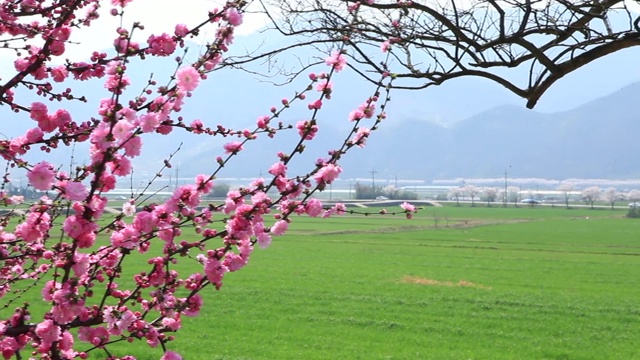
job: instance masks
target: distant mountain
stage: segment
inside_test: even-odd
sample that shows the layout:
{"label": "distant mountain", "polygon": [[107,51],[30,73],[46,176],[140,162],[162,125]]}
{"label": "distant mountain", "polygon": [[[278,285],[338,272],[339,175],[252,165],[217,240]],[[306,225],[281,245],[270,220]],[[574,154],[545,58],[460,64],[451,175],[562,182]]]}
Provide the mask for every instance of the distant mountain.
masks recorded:
{"label": "distant mountain", "polygon": [[[634,83],[614,93],[565,112],[544,114],[514,106],[502,106],[481,113],[456,124],[451,129],[437,128],[425,123],[404,121],[394,131],[382,132],[367,150],[370,158],[377,159],[378,163],[393,164],[396,173],[411,176],[419,175],[421,179],[464,177],[499,177],[509,165],[512,176],[559,178],[579,177],[584,178],[629,178],[640,177],[640,159],[637,154],[637,149],[640,145],[640,117],[635,104],[640,92],[640,83]],[[356,155],[355,163],[365,162]]]}
{"label": "distant mountain", "polygon": [[[640,94],[640,83],[634,83],[616,92],[565,112],[545,114],[515,106],[500,106],[464,120],[448,128],[419,118],[394,119],[382,124],[381,130],[372,134],[365,149],[355,149],[341,161],[346,170],[342,178],[371,178],[370,172],[375,169],[377,177],[430,180],[438,178],[479,177],[500,177],[508,166],[513,177],[580,178],[640,178],[640,159],[636,153],[640,143],[640,117],[634,101]],[[267,142],[253,150],[249,147],[232,168],[227,169],[226,176],[257,176],[256,171],[260,165],[264,174],[272,162],[276,162],[275,151],[283,149],[282,143]],[[310,143],[305,155],[307,164],[317,157],[326,155],[323,150],[336,147],[344,136],[343,132],[330,126],[323,126],[317,139]],[[194,166],[205,157],[200,151],[185,162]],[[292,132],[282,139],[291,147],[298,136]],[[204,153],[214,154],[213,146],[203,147]],[[294,163],[290,169],[295,172],[303,170]]]}
{"label": "distant mountain", "polygon": [[[627,178],[640,177],[640,160],[634,155],[639,143],[640,117],[634,104],[640,93],[640,82],[567,111],[552,113],[541,113],[524,108],[523,101],[496,84],[477,78],[455,79],[440,86],[418,91],[394,91],[389,108],[389,117],[370,138],[366,148],[353,150],[342,161],[345,171],[341,178],[369,178],[375,168],[375,177],[429,180],[439,178],[474,177],[500,177],[508,165],[510,174],[519,177],[549,177],[553,178],[588,177]],[[210,128],[220,124],[240,129],[253,127],[257,116],[267,114],[271,105],[277,105],[282,97],[292,98],[295,89],[303,89],[307,81],[303,76],[293,86],[276,87],[272,84],[256,81],[256,75],[234,70],[214,73],[188,101],[180,115],[187,123],[199,118]],[[212,169],[217,155],[222,155],[222,144],[231,140],[176,132],[168,137],[146,135],[143,155],[134,161],[136,175],[145,178],[159,170],[163,160],[183,142],[182,150],[174,158],[182,178]],[[344,71],[336,76],[333,99],[326,102],[319,118],[321,129],[316,140],[310,142],[301,160],[291,163],[291,173],[300,173],[313,167],[313,161],[341,143],[345,135],[347,113],[370,95],[371,87],[352,72]],[[617,54],[585,67],[583,72],[570,75],[549,90],[539,104],[557,103],[546,108],[563,108],[562,104],[577,103],[621,80],[601,81],[604,76],[620,75],[631,57],[622,57]],[[291,149],[298,138],[294,129],[278,135],[279,141],[262,141],[250,145],[220,175],[231,177],[253,177],[266,173],[270,165],[277,160],[276,151]],[[79,83],[78,94],[87,94],[89,104],[74,102],[49,105],[51,110],[66,106],[76,119],[83,121],[95,115],[98,101],[107,95],[102,80]],[[163,79],[175,69],[163,62],[151,61],[130,65],[133,86],[125,95],[136,96],[152,72],[156,79]],[[28,160],[47,159],[68,168],[70,150],[63,150],[47,155],[35,153]],[[21,114],[25,121],[3,128],[3,135],[10,138],[35,125],[25,114]],[[304,102],[301,107],[286,112],[282,120],[292,124],[311,115]],[[73,163],[85,163],[88,158],[88,145],[76,146]],[[17,89],[17,95],[25,105],[42,99]],[[300,49],[290,61],[318,56],[315,51]],[[2,108],[0,116],[15,116],[8,108]],[[629,81],[638,77],[631,73],[625,79]],[[491,108],[496,104],[519,103]]]}

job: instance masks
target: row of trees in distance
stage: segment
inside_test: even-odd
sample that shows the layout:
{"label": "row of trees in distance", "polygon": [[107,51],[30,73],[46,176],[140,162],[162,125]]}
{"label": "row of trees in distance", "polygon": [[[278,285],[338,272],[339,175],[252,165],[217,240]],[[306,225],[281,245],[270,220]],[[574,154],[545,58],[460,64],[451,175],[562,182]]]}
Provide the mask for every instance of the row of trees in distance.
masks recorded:
{"label": "row of trees in distance", "polygon": [[418,194],[414,192],[403,190],[391,185],[382,187],[384,186],[367,185],[356,183],[355,186],[355,199],[374,199],[382,196],[388,199],[393,200],[399,199],[404,200],[415,200],[418,198]]}
{"label": "row of trees in distance", "polygon": [[473,207],[477,201],[487,202],[487,206],[492,206],[493,203],[500,202],[504,205],[511,203],[517,206],[519,202],[527,199],[527,203],[531,205],[535,205],[537,201],[548,201],[551,203],[563,202],[568,209],[571,200],[576,200],[581,201],[593,208],[596,202],[600,201],[605,203],[613,209],[616,203],[622,201],[629,201],[632,203],[640,202],[640,190],[632,190],[628,192],[620,192],[615,188],[611,187],[603,189],[597,186],[593,186],[585,188],[579,191],[570,185],[562,184],[557,190],[558,197],[553,197],[549,199],[541,199],[536,192],[531,190],[523,191],[519,187],[513,186],[509,186],[506,190],[495,187],[482,187],[474,185],[467,185],[450,189],[446,196],[448,200],[455,200],[458,206],[461,200],[470,201]]}

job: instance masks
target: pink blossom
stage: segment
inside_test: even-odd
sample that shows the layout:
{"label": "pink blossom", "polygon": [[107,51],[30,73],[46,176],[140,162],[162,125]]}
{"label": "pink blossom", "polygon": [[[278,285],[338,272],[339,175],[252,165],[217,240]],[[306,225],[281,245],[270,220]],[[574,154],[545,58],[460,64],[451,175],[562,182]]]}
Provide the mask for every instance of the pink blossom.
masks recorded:
{"label": "pink blossom", "polygon": [[174,32],[176,36],[185,37],[188,33],[189,30],[185,24],[178,24],[175,26],[175,30]]}
{"label": "pink blossom", "polygon": [[321,109],[322,105],[322,101],[319,99],[318,99],[314,101],[309,103],[307,106],[309,110],[317,110]]}
{"label": "pink blossom", "polygon": [[[115,176],[106,172],[103,172],[100,177],[99,181],[100,189],[101,191],[106,192],[110,191],[114,189],[117,181],[116,180]],[[112,166],[115,164],[112,162],[108,164]]]}
{"label": "pink blossom", "polygon": [[147,41],[149,45],[147,52],[153,55],[160,56],[168,56],[174,53],[176,47],[176,43],[169,34],[163,33],[161,36],[151,35]]}
{"label": "pink blossom", "polygon": [[325,59],[325,63],[330,66],[332,66],[335,71],[338,72],[344,69],[345,66],[347,62],[346,58],[342,53],[338,51],[334,51],[331,55]]}
{"label": "pink blossom", "polygon": [[306,120],[304,121],[299,121],[296,125],[297,130],[298,128],[298,134],[303,138],[306,140],[312,140],[315,136],[318,131],[319,127],[310,121]]}
{"label": "pink blossom", "polygon": [[254,205],[258,206],[262,206],[271,203],[271,199],[269,197],[266,193],[262,191],[259,191],[255,193],[255,194],[251,196],[251,200]]}
{"label": "pink blossom", "polygon": [[1,353],[5,359],[11,359],[15,354],[18,351],[25,345],[23,344],[19,344],[14,337],[5,337],[3,336],[0,340],[0,349],[2,349]]}
{"label": "pink blossom", "polygon": [[176,331],[180,329],[181,325],[180,321],[177,320],[172,318],[163,318],[162,321],[163,326],[173,331]]}
{"label": "pink blossom", "polygon": [[56,119],[49,115],[40,121],[38,121],[38,126],[45,132],[52,132],[56,130],[57,125],[55,120]]}
{"label": "pink blossom", "polygon": [[30,118],[39,122],[44,120],[48,120],[48,109],[46,105],[40,102],[35,102],[31,104]]}
{"label": "pink blossom", "polygon": [[[231,218],[226,224],[225,228],[229,234],[229,236],[238,239],[248,239],[253,233],[252,225],[250,221],[243,216],[237,215]],[[250,214],[250,212],[253,208],[251,205],[245,204],[238,207],[237,212],[241,212],[243,211],[248,214]]]}
{"label": "pink blossom", "polygon": [[388,52],[391,48],[391,44],[390,41],[386,40],[381,45],[381,51],[384,53]]}
{"label": "pink blossom", "polygon": [[182,360],[182,358],[179,354],[172,351],[166,351],[162,357],[161,356],[160,360]]}
{"label": "pink blossom", "polygon": [[370,129],[365,127],[360,127],[362,128],[359,128],[354,137],[352,141],[356,145],[362,148],[366,145],[366,141],[370,133]]}
{"label": "pink blossom", "polygon": [[25,134],[27,142],[32,143],[38,142],[38,141],[42,140],[44,136],[44,132],[38,127],[28,130],[26,134]]}
{"label": "pink blossom", "polygon": [[61,332],[60,327],[56,326],[52,320],[45,320],[37,325],[35,331],[45,347],[48,349],[52,343],[58,341],[60,338]]}
{"label": "pink blossom", "polygon": [[363,111],[359,109],[356,109],[351,111],[348,117],[349,121],[357,121],[362,119],[363,117],[364,119],[364,113]]}
{"label": "pink blossom", "polygon": [[324,165],[314,176],[314,178],[318,184],[325,183],[329,184],[338,177],[342,170],[339,166],[329,163]]}
{"label": "pink blossom", "polygon": [[279,236],[284,235],[284,233],[288,230],[289,224],[286,220],[279,220],[271,227],[270,232],[274,235]]}
{"label": "pink blossom", "polygon": [[128,121],[132,123],[134,123],[136,119],[136,111],[128,107],[124,107],[117,112],[117,116],[127,120]]}
{"label": "pink blossom", "polygon": [[115,6],[125,7],[126,5],[132,1],[133,0],[111,0],[112,4]]}
{"label": "pink blossom", "polygon": [[199,205],[200,201],[200,195],[201,193],[197,190],[196,186],[192,184],[188,184],[180,187],[175,190],[173,194],[171,199],[175,201],[183,204],[190,207],[195,207]]}
{"label": "pink blossom", "polygon": [[88,195],[88,190],[82,183],[73,181],[68,181],[65,185],[64,190],[64,194],[67,199],[74,201],[81,201],[85,199]]}
{"label": "pink blossom", "polygon": [[242,150],[243,150],[243,148],[242,143],[238,141],[234,141],[226,144],[223,147],[225,151],[226,154],[235,154]]}
{"label": "pink blossom", "polygon": [[[48,77],[48,73],[45,66],[41,66],[31,72],[31,74],[36,80],[40,80],[44,79]],[[59,51],[59,47],[58,49],[54,49]],[[52,53],[53,55],[53,50]]]}
{"label": "pink blossom", "polygon": [[284,163],[280,162],[276,162],[278,163],[274,163],[269,169],[268,172],[273,175],[276,176],[284,176],[286,175],[287,167]]}
{"label": "pink blossom", "polygon": [[26,70],[31,63],[31,60],[28,58],[19,58],[14,61],[14,66],[17,71],[21,72]]}
{"label": "pink blossom", "polygon": [[338,215],[344,215],[346,212],[346,207],[345,205],[341,203],[337,203],[331,208],[327,210],[323,213],[322,217],[325,218],[329,217],[335,214]]}
{"label": "pink blossom", "polygon": [[136,214],[133,225],[139,231],[143,233],[149,233],[158,225],[158,220],[157,216],[153,213],[146,211],[141,211]]}
{"label": "pink blossom", "polygon": [[15,236],[22,239],[26,242],[31,243],[40,242],[47,235],[51,225],[51,219],[49,214],[45,212],[41,213],[32,211],[28,213],[25,221],[16,226]]}
{"label": "pink blossom", "polygon": [[70,113],[68,111],[63,109],[59,109],[53,114],[49,116],[49,120],[53,122],[58,127],[62,130],[62,128],[66,127],[72,120]]}
{"label": "pink blossom", "polygon": [[257,126],[261,129],[266,129],[268,124],[269,124],[270,118],[270,116],[266,115],[258,117],[257,122]]}
{"label": "pink blossom", "polygon": [[24,201],[24,196],[18,195],[13,195],[7,199],[7,203],[10,204],[16,205],[18,204],[22,204]]}
{"label": "pink blossom", "polygon": [[196,69],[190,66],[184,67],[178,70],[176,74],[176,80],[178,88],[184,91],[192,91],[196,89],[199,84],[200,80],[200,75]]}
{"label": "pink blossom", "polygon": [[409,203],[405,202],[404,202],[399,206],[405,211],[407,219],[411,219],[416,211],[416,210],[415,206]]}
{"label": "pink blossom", "polygon": [[139,136],[135,136],[125,140],[121,145],[122,147],[125,151],[125,156],[130,157],[132,158],[140,155],[142,146],[142,140]]}
{"label": "pink blossom", "polygon": [[133,129],[133,125],[128,121],[123,119],[124,120],[119,120],[113,127],[112,132],[113,136],[118,140],[123,140],[131,136],[132,135],[131,130]]}
{"label": "pink blossom", "polygon": [[55,28],[51,33],[51,37],[56,40],[63,41],[65,41],[69,39],[71,32],[71,28],[68,26],[61,26],[63,27]]}
{"label": "pink blossom", "polygon": [[316,217],[320,215],[323,211],[323,205],[321,201],[315,198],[310,198],[305,207],[306,212],[309,216],[314,217]]}
{"label": "pink blossom", "polygon": [[415,212],[416,210],[415,206],[409,203],[405,202],[403,202],[400,206],[402,209],[408,212]]}
{"label": "pink blossom", "polygon": [[212,190],[214,183],[210,176],[204,175],[205,174],[200,174],[196,176],[195,181],[198,192],[202,193],[203,194],[207,194]]}
{"label": "pink blossom", "polygon": [[[153,327],[150,327],[145,334],[146,342],[149,346],[154,348],[158,346],[160,343],[158,336],[160,335],[157,329]],[[124,360],[136,360],[135,358],[133,359],[121,359]]]}
{"label": "pink blossom", "polygon": [[65,66],[61,65],[51,69],[51,75],[54,81],[57,82],[63,82],[68,76],[68,71]]}
{"label": "pink blossom", "polygon": [[72,268],[74,272],[77,277],[83,277],[87,272],[89,268],[90,264],[90,258],[89,254],[81,253],[77,252],[74,256],[74,264]]}
{"label": "pink blossom", "polygon": [[50,51],[52,56],[59,56],[65,53],[65,43],[61,41],[57,40],[53,40],[50,44],[49,49]]}
{"label": "pink blossom", "polygon": [[76,241],[79,248],[88,248],[92,246],[95,241],[96,236],[95,232],[98,228],[98,225],[85,219],[81,216],[73,215],[66,218],[63,224],[63,229],[67,235]]}
{"label": "pink blossom", "polygon": [[63,285],[62,288],[55,290],[51,298],[55,304],[54,308],[52,310],[53,319],[60,324],[66,324],[70,322],[80,314],[84,301],[77,298],[77,293],[68,285]]}
{"label": "pink blossom", "polygon": [[91,198],[88,204],[88,206],[93,212],[93,218],[96,219],[100,217],[104,211],[104,209],[107,203],[107,198],[103,196],[101,196],[94,194]]}
{"label": "pink blossom", "polygon": [[333,84],[327,80],[326,79],[324,80],[319,82],[316,86],[316,90],[323,93],[327,99],[331,99],[331,96]]}
{"label": "pink blossom", "polygon": [[63,355],[68,358],[75,358],[78,354],[77,352],[72,349],[74,343],[74,339],[73,334],[68,331],[64,331],[61,336],[61,338],[59,342],[59,347],[62,352]]}
{"label": "pink blossom", "polygon": [[128,249],[134,249],[138,244],[140,240],[140,234],[135,227],[129,225],[118,231],[112,232],[110,237],[111,245],[117,248],[120,247]]}
{"label": "pink blossom", "polygon": [[47,301],[51,301],[53,300],[52,295],[55,290],[59,289],[59,283],[56,282],[52,280],[46,282],[41,292],[43,299]]}
{"label": "pink blossom", "polygon": [[[114,61],[116,60],[108,62],[108,63],[105,68],[105,73],[108,75],[117,75],[121,74],[126,70],[126,66],[120,61]],[[117,77],[116,80],[117,82]]]}
{"label": "pink blossom", "polygon": [[141,115],[138,121],[139,125],[140,126],[142,131],[146,133],[152,132],[160,125],[160,121],[157,113],[147,113],[142,115]]}
{"label": "pink blossom", "polygon": [[372,118],[375,112],[375,104],[376,103],[367,101],[365,104],[361,105],[361,107],[360,109],[363,113],[365,118],[369,119]]}
{"label": "pink blossom", "polygon": [[237,254],[232,252],[228,252],[225,257],[223,263],[228,269],[231,272],[237,271],[244,267],[247,263],[248,259]]}
{"label": "pink blossom", "polygon": [[256,235],[259,246],[263,249],[269,247],[272,241],[272,237],[266,232],[262,232]]}
{"label": "pink blossom", "polygon": [[110,75],[107,79],[104,86],[108,90],[117,94],[122,94],[122,90],[124,90],[130,84],[130,80],[128,76],[124,75]]}
{"label": "pink blossom", "polygon": [[200,294],[196,294],[196,295],[190,297],[187,302],[188,306],[183,312],[184,315],[189,317],[198,315],[203,303],[202,298]]}
{"label": "pink blossom", "polygon": [[225,273],[230,270],[224,265],[216,258],[210,258],[205,261],[204,270],[208,280],[212,283],[220,285],[223,277]]}
{"label": "pink blossom", "polygon": [[135,204],[131,201],[126,201],[128,202],[124,202],[122,208],[122,213],[126,216],[133,216],[136,212],[136,208]]}
{"label": "pink blossom", "polygon": [[239,26],[242,22],[242,15],[236,8],[232,7],[231,7],[229,8],[228,8],[225,14],[226,18],[230,25],[235,26]]}
{"label": "pink blossom", "polygon": [[131,161],[126,157],[119,155],[114,156],[114,161],[108,162],[107,164],[113,175],[120,176],[128,176],[131,172],[132,168]]}
{"label": "pink blossom", "polygon": [[27,173],[27,177],[32,185],[35,189],[45,191],[51,189],[54,181],[55,172],[51,164],[45,161],[42,161],[37,164]]}

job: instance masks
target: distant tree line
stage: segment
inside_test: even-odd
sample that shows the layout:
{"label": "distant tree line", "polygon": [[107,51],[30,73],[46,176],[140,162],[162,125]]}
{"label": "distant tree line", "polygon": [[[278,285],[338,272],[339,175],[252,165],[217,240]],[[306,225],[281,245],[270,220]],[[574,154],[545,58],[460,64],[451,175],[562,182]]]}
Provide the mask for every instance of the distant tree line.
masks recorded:
{"label": "distant tree line", "polygon": [[418,194],[414,192],[399,189],[394,186],[385,186],[387,187],[379,186],[367,185],[356,183],[355,186],[355,199],[374,199],[380,196],[383,196],[391,200],[414,200],[418,199]]}
{"label": "distant tree line", "polygon": [[439,200],[447,200],[456,201],[456,205],[460,207],[460,200],[471,201],[471,206],[475,206],[477,201],[486,201],[487,206],[491,207],[494,202],[501,202],[505,206],[510,203],[517,207],[520,202],[533,206],[542,201],[549,200],[552,205],[558,201],[563,202],[567,209],[570,208],[570,201],[572,197],[577,198],[593,210],[596,202],[607,204],[613,210],[617,202],[625,201],[629,201],[629,208],[628,217],[640,218],[640,190],[632,190],[626,193],[611,187],[604,190],[596,186],[587,187],[578,192],[572,184],[563,184],[556,189],[561,193],[561,198],[553,199],[540,199],[534,192],[530,191],[525,194],[525,200],[521,199],[522,193],[518,187],[508,187],[506,192],[501,189],[493,187],[480,187],[473,185],[452,188]]}
{"label": "distant tree line", "polygon": [[226,197],[230,189],[230,185],[225,183],[216,183],[209,194],[207,194],[207,198],[222,198]]}

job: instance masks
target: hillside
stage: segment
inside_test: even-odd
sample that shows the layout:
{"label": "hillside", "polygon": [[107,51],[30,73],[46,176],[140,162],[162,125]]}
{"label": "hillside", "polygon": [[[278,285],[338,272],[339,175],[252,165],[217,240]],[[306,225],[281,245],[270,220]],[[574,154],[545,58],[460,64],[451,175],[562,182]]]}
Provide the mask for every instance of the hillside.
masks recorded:
{"label": "hillside", "polygon": [[[380,177],[422,179],[466,177],[500,177],[506,167],[511,166],[510,173],[517,177],[580,178],[631,178],[640,176],[640,162],[636,153],[640,131],[640,116],[635,110],[634,100],[640,93],[640,83],[634,83],[614,93],[565,112],[545,114],[515,106],[502,106],[483,112],[458,123],[449,128],[423,120],[418,117],[394,120],[383,124],[380,131],[372,135],[365,149],[353,151],[343,161],[346,170],[344,177],[370,177],[369,172],[375,168]],[[250,147],[236,167],[227,169],[227,176],[257,176],[250,170],[261,164],[265,173],[268,166],[264,162],[265,156],[275,158],[274,153],[283,148],[267,143],[258,147],[259,157]],[[322,151],[341,141],[342,132],[324,125],[318,137],[308,149],[308,161],[324,155]],[[213,160],[216,147],[206,146],[188,159],[195,169],[205,153],[212,153],[208,156]],[[293,133],[290,142],[296,140]]]}

